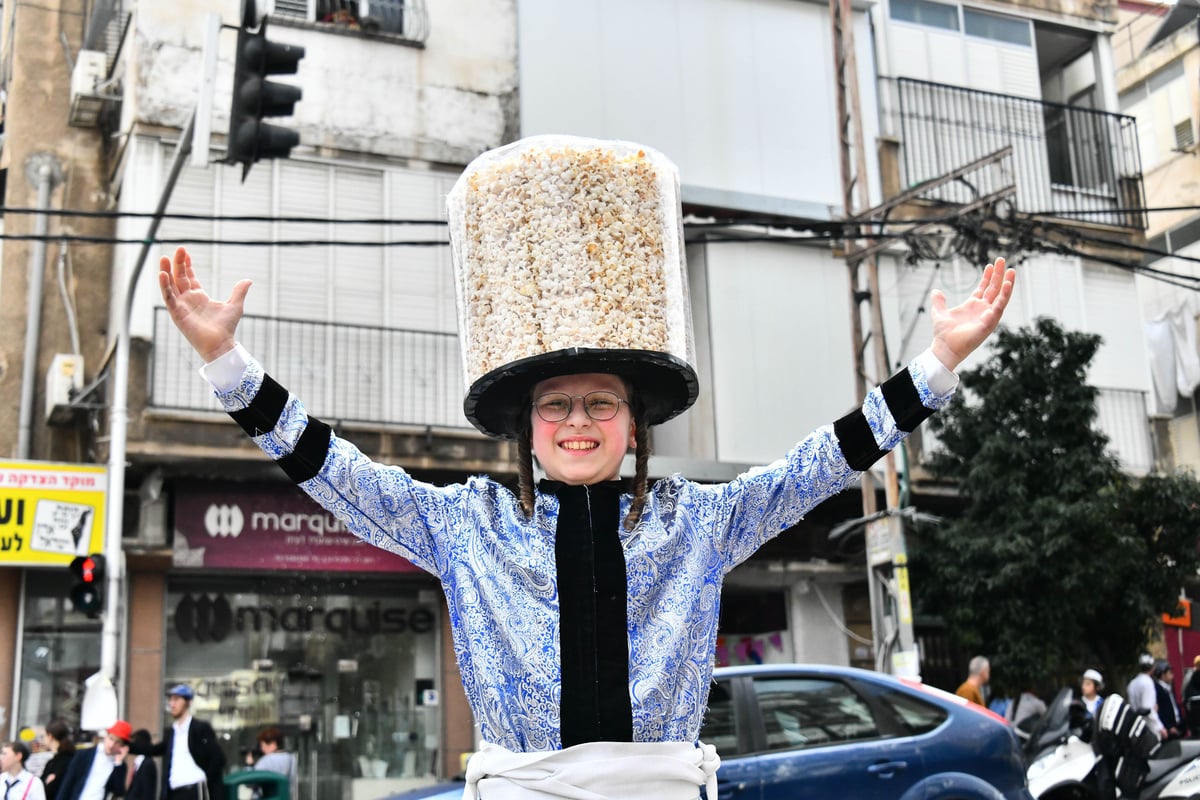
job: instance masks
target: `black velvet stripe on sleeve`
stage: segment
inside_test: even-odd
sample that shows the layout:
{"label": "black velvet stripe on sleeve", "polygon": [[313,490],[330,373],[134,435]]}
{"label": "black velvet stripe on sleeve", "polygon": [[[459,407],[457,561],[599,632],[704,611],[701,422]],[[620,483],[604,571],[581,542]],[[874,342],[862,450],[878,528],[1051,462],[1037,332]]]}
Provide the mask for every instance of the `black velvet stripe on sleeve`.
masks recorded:
{"label": "black velvet stripe on sleeve", "polygon": [[898,428],[906,433],[911,433],[919,424],[932,415],[933,411],[923,405],[909,370],[906,368],[883,383],[881,387],[883,397]]}
{"label": "black velvet stripe on sleeve", "polygon": [[872,431],[861,409],[857,409],[834,422],[834,429],[840,447],[848,465],[855,470],[861,472],[867,469],[886,454],[877,445]]}
{"label": "black velvet stripe on sleeve", "polygon": [[235,422],[251,437],[257,437],[273,430],[277,424],[288,399],[288,391],[268,375],[264,375],[262,385],[250,405],[243,409],[228,413]]}
{"label": "black velvet stripe on sleeve", "polygon": [[276,462],[293,482],[299,484],[316,476],[325,462],[332,433],[328,425],[313,417],[309,417],[308,422],[293,451]]}

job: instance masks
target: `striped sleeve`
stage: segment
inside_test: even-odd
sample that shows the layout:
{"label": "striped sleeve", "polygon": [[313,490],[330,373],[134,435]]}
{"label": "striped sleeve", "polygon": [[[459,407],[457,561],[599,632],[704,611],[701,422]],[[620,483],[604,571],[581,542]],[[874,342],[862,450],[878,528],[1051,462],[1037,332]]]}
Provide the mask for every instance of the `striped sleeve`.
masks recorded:
{"label": "striped sleeve", "polygon": [[765,467],[754,469],[723,485],[691,486],[702,514],[711,516],[701,527],[711,527],[716,537],[714,541],[728,569],[745,560],[769,539],[799,522],[812,508],[851,485],[856,476],[897,445],[916,426],[951,399],[957,380],[954,375],[930,355],[923,354],[886,382],[869,393],[862,406],[830,425],[818,428],[794,446],[783,459]]}
{"label": "striped sleeve", "polygon": [[264,372],[256,360],[244,353],[232,359],[243,368],[235,383],[220,374],[223,365],[206,365],[205,377],[212,383],[222,407],[269,457],[306,493],[337,518],[358,538],[404,557],[425,570],[439,575],[440,564],[438,534],[428,520],[445,518],[447,506],[455,503],[461,486],[437,487],[414,480],[403,468],[375,463],[349,442],[336,436],[327,423],[307,414],[302,402]]}

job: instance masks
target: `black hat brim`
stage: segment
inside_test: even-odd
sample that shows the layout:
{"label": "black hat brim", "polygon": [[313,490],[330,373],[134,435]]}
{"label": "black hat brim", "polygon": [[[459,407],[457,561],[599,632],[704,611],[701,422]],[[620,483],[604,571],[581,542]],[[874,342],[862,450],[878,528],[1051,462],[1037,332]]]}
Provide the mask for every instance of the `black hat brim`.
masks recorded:
{"label": "black hat brim", "polygon": [[664,352],[644,350],[589,348],[568,348],[510,362],[483,375],[472,384],[464,401],[464,411],[468,420],[483,433],[500,438],[515,439],[522,426],[522,417],[528,414],[532,387],[542,380],[569,374],[602,373],[614,374],[629,380],[633,385],[646,423],[652,425],[664,422],[683,412],[695,402],[699,389],[698,379],[692,366],[682,359]]}

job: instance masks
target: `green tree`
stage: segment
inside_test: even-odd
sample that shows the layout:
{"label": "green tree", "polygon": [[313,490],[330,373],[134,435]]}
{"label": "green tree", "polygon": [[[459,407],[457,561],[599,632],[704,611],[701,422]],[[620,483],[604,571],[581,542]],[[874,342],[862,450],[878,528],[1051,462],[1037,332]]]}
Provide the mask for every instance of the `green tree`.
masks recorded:
{"label": "green tree", "polygon": [[1065,330],[1051,319],[1041,318],[1031,327],[998,331],[993,354],[981,367],[962,373],[963,390],[932,422],[943,448],[929,463],[935,475],[957,481],[965,505],[960,517],[917,529],[913,543],[914,589],[919,610],[945,618],[951,635],[966,651],[987,653],[994,663],[993,680],[1003,692],[1075,682],[1083,668],[1096,665],[1113,678],[1127,674],[1158,622],[1160,612],[1173,610],[1180,587],[1195,579],[1200,562],[1197,552],[1200,486],[1190,475],[1154,475],[1136,481],[1123,474],[1095,425],[1097,390],[1086,383],[1087,369],[1101,342],[1098,336]]}

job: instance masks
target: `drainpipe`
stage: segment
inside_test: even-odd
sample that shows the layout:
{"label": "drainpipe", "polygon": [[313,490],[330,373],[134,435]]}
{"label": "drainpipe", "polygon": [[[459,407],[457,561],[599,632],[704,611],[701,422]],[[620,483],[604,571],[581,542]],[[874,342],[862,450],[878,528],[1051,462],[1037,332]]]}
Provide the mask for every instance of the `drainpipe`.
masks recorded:
{"label": "drainpipe", "polygon": [[19,414],[18,440],[16,458],[29,460],[31,447],[31,427],[37,377],[39,336],[41,327],[41,313],[43,294],[45,261],[47,248],[48,216],[45,212],[49,209],[51,192],[63,178],[61,161],[52,153],[38,153],[29,157],[25,166],[26,177],[37,190],[37,214],[34,221],[34,235],[39,237],[32,242],[28,270],[26,333]]}

